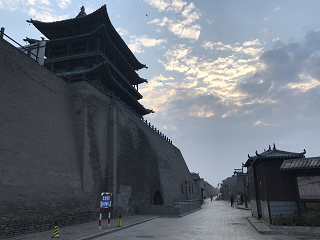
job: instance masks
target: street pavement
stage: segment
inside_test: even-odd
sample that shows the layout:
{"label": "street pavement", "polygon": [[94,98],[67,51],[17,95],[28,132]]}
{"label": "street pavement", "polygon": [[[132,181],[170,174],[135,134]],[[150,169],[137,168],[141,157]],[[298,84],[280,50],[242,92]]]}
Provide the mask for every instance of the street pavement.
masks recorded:
{"label": "street pavement", "polygon": [[[217,201],[211,201],[207,199],[201,209],[181,217],[166,217],[139,215],[122,217],[122,227],[117,227],[118,219],[111,219],[111,227],[107,228],[107,219],[102,219],[102,229],[98,231],[98,220],[93,222],[78,225],[59,228],[59,235],[61,240],[89,240],[93,239],[100,240],[114,240],[145,239],[186,240],[190,239],[195,240],[249,240],[253,239],[258,240],[285,240],[289,239],[304,240],[320,240],[320,234],[314,235],[307,231],[308,237],[302,232],[295,234],[294,232],[288,233],[288,231],[275,231],[260,221],[251,217],[251,211],[238,208],[231,208],[229,203],[223,200]],[[50,231],[43,232],[16,237],[15,240],[35,240],[52,239],[53,229]]]}
{"label": "street pavement", "polygon": [[310,236],[282,235],[259,234],[256,228],[248,221],[247,217],[251,217],[251,211],[241,209],[231,208],[229,203],[225,201],[214,201],[206,200],[205,204],[202,207],[202,209],[180,218],[167,218],[163,217],[152,220],[118,232],[112,233],[96,239],[99,240],[117,240],[142,239],[185,240],[189,239],[196,240],[258,240],[279,240],[294,239],[298,240],[309,239],[320,239],[316,237]]}

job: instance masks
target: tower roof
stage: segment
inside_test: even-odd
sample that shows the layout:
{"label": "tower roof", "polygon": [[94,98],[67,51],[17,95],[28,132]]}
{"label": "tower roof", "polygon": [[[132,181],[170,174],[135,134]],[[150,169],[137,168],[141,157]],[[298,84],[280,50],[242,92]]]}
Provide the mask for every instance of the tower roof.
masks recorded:
{"label": "tower roof", "polygon": [[92,69],[82,70],[78,72],[64,73],[64,75],[67,75],[72,82],[83,81],[85,77],[90,82],[100,81],[103,86],[112,92],[116,93],[120,100],[126,103],[129,107],[142,116],[153,112],[153,110],[147,109],[136,100],[143,97],[131,86],[127,85],[123,85],[117,80],[115,78],[107,62],[103,62]]}
{"label": "tower roof", "polygon": [[[64,38],[57,39],[51,40],[47,42],[47,46],[60,46],[70,42],[81,41],[81,40],[85,41],[97,36],[101,36],[101,41],[104,41],[106,46],[108,46],[108,49],[113,52],[117,56],[119,56],[119,62],[123,62],[123,65],[126,66],[129,72],[130,76],[129,78],[125,78],[132,84],[140,84],[146,82],[147,82],[147,80],[140,77],[139,76],[127,60],[129,60],[124,56],[123,56],[119,49],[115,47],[114,43],[111,41],[107,27],[105,24],[103,24],[100,26],[92,32],[83,34],[81,35],[77,35]],[[47,62],[58,61],[55,59],[47,59]],[[63,60],[63,58],[60,59]]]}
{"label": "tower roof", "polygon": [[110,38],[113,43],[122,54],[127,60],[135,71],[147,66],[139,62],[131,51],[118,33],[113,26],[110,20],[107,12],[106,5],[104,5],[94,12],[90,14],[81,14],[81,18],[79,15],[75,18],[52,22],[43,22],[36,20],[31,19],[26,21],[31,23],[45,36],[50,40],[72,37],[73,36],[86,34],[92,32],[96,29],[103,24],[105,24]]}

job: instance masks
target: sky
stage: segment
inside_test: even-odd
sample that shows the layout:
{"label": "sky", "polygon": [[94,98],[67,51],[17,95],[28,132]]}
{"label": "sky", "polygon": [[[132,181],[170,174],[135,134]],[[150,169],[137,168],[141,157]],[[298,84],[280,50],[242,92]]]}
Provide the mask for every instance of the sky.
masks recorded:
{"label": "sky", "polygon": [[277,149],[292,152],[301,152],[306,148],[306,157],[320,156],[320,16],[320,1],[316,0],[295,1],[231,0],[199,0],[195,1],[173,0],[107,0],[103,1],[63,0],[0,0],[0,27],[5,27],[5,33],[24,46],[23,37],[40,39],[42,35],[33,25],[26,22],[30,18],[42,21],[56,21],[75,17],[83,4],[88,15],[106,3],[111,22],[140,62],[147,65],[148,69],[139,70],[138,74],[149,82],[139,85],[139,92],[144,96],[140,102],[147,108],[156,112],[144,117],[153,125],[171,139],[174,145],[179,148],[191,172],[199,173],[201,177],[214,186],[233,174],[234,169],[239,169],[256,150],[259,154],[275,143]]}

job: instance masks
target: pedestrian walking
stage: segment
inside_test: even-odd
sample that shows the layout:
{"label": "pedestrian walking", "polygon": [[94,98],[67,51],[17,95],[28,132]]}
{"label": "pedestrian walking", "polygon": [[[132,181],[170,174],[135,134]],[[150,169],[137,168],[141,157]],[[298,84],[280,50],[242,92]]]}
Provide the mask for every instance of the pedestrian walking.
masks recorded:
{"label": "pedestrian walking", "polygon": [[211,199],[211,203],[213,199],[213,195],[211,193],[210,197]]}
{"label": "pedestrian walking", "polygon": [[232,194],[230,198],[231,207],[233,207],[234,202],[234,198]]}

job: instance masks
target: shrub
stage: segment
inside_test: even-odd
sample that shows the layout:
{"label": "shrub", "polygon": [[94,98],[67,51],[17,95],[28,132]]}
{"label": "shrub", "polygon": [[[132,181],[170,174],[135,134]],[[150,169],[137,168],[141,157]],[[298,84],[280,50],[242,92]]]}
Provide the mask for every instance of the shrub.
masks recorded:
{"label": "shrub", "polygon": [[292,215],[284,216],[283,215],[277,216],[272,219],[272,224],[278,226],[302,226],[315,227],[319,227],[320,225],[320,204],[318,203],[310,203],[308,204],[307,205],[307,211],[303,213],[302,213],[300,217],[296,212]]}

